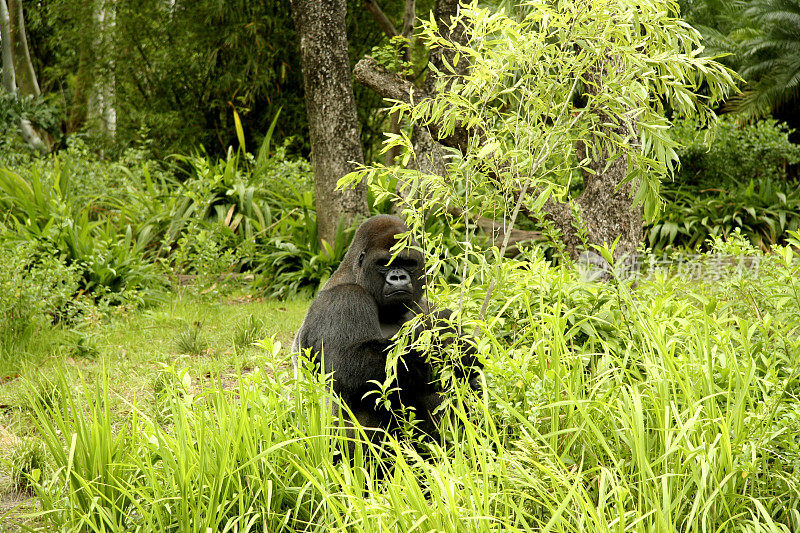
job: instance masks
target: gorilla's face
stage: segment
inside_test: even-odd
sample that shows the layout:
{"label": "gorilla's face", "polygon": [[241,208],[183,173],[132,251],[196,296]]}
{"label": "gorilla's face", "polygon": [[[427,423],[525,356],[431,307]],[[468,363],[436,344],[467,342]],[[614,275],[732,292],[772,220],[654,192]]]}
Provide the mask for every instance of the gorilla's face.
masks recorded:
{"label": "gorilla's face", "polygon": [[420,300],[422,293],[423,266],[421,254],[414,250],[403,250],[392,261],[390,251],[386,250],[364,250],[359,258],[362,285],[372,294],[381,309],[397,307],[404,311]]}
{"label": "gorilla's face", "polygon": [[422,254],[412,240],[411,245],[393,255],[391,250],[398,242],[398,236],[409,231],[406,226],[397,216],[383,215],[376,215],[363,223],[358,229],[341,265],[327,283],[325,287],[346,283],[358,284],[372,296],[377,305],[382,322],[396,322],[410,309],[416,311],[423,297],[424,275],[424,263]]}

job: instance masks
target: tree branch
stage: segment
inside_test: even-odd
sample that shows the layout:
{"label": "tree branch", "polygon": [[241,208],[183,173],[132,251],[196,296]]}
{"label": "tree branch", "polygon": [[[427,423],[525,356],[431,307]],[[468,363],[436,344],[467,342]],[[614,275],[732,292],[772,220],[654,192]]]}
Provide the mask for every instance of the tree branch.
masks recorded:
{"label": "tree branch", "polygon": [[403,19],[403,26],[400,34],[407,39],[411,40],[413,36],[414,23],[415,19],[415,0],[406,0]]}
{"label": "tree branch", "polygon": [[[384,98],[410,104],[419,103],[432,97],[395,73],[379,65],[374,58],[367,56],[356,64],[353,73],[356,81],[369,88]],[[432,136],[443,145],[457,149],[463,153],[467,152],[471,131],[461,126],[456,126],[452,134],[447,136],[442,136],[439,124],[429,123],[428,128]]]}
{"label": "tree branch", "polygon": [[377,4],[376,0],[364,0],[363,4],[365,9],[370,12],[370,13],[388,37],[394,37],[399,35],[395,27]]}
{"label": "tree branch", "polygon": [[366,56],[355,65],[353,72],[355,80],[374,91],[382,97],[386,99],[411,103],[412,94],[418,95],[417,100],[430,98],[408,81],[391,71],[378,64],[376,60],[370,56]]}
{"label": "tree branch", "polygon": [[[508,226],[486,217],[475,215],[469,215],[471,221],[481,232],[491,238],[494,245],[500,248],[505,240],[508,232]],[[506,255],[513,255],[517,250],[516,245],[522,242],[541,241],[545,239],[544,235],[538,231],[530,231],[511,228],[506,249]],[[451,207],[447,210],[450,215],[458,218],[464,215],[464,211],[455,207]]]}

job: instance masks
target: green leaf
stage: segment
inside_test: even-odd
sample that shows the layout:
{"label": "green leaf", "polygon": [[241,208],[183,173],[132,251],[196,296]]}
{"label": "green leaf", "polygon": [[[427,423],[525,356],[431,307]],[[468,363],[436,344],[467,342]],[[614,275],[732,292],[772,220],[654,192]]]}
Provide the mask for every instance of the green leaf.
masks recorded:
{"label": "green leaf", "polygon": [[276,112],[263,139],[257,156],[257,166],[261,167],[264,165],[269,157],[269,151],[272,138],[278,119],[282,110],[281,106]]}
{"label": "green leaf", "polygon": [[242,125],[240,118],[236,110],[233,108],[233,114],[237,139],[239,143],[240,149],[243,153],[246,152],[244,131]]}

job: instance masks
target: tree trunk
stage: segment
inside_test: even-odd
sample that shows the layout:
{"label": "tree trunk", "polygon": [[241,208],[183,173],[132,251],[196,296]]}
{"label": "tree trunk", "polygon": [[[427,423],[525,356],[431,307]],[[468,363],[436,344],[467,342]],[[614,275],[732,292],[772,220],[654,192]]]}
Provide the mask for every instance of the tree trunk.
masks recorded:
{"label": "tree trunk", "polygon": [[[392,24],[380,8],[375,0],[364,0],[364,6],[370,13],[382,29],[387,37],[391,38],[399,36],[404,37],[407,41],[402,50],[403,61],[407,63],[411,62],[411,50],[413,46],[413,33],[415,17],[416,0],[406,0],[404,5],[403,24],[402,28],[399,32]],[[385,156],[385,167],[393,166],[400,152],[399,147],[394,146],[386,151]],[[389,123],[388,132],[395,135],[400,133],[401,129],[401,125],[397,114],[391,114],[389,117]]]}
{"label": "tree trunk", "polygon": [[359,129],[349,64],[345,19],[346,0],[290,0],[296,30],[299,36],[306,105],[310,132],[311,156],[314,171],[318,234],[321,239],[330,243],[334,241],[337,225],[342,218],[350,226],[359,218],[368,214],[365,184],[361,183],[356,187],[337,192],[336,183],[341,177],[354,170],[354,163],[363,163],[363,154],[359,136]]}
{"label": "tree trunk", "polygon": [[[576,228],[581,228],[586,234],[586,244],[602,245],[606,242],[610,246],[619,238],[614,254],[614,258],[621,258],[634,253],[643,237],[643,207],[634,205],[634,182],[622,183],[626,176],[628,159],[623,154],[608,165],[608,155],[605,151],[601,157],[595,157],[590,164],[592,172],[583,172],[585,186],[584,190],[574,201],[578,216],[577,222],[569,204],[559,204],[549,199],[545,206],[545,214],[561,232],[565,250],[572,259],[576,259],[585,247]],[[583,159],[585,152],[585,148],[578,146],[578,158]]]}
{"label": "tree trunk", "polygon": [[[461,0],[437,0],[434,10],[434,19],[443,38],[461,45],[467,45],[467,34],[462,24],[454,25],[452,21],[456,18]],[[439,47],[432,51],[428,60],[439,72],[446,72],[444,58],[452,67],[455,54],[453,50]],[[429,69],[423,88],[428,94],[434,94],[438,80],[433,71]],[[464,61],[454,68],[456,75],[462,75],[466,74],[468,67],[467,61]]]}
{"label": "tree trunk", "polygon": [[[427,128],[414,124],[412,131],[412,143],[416,157],[414,167],[422,173],[446,176],[446,168],[441,144],[431,136]],[[444,38],[466,44],[466,34],[461,27],[453,27],[451,23],[452,18],[456,16],[459,5],[459,0],[438,0],[433,10],[434,18]],[[437,47],[430,55],[428,62],[440,71],[444,71],[443,54],[449,52]],[[434,94],[438,79],[433,70],[428,69],[422,89],[428,94]],[[466,68],[466,61],[462,61],[456,72],[464,73]],[[449,53],[447,58],[450,65],[452,65],[453,54]]]}
{"label": "tree trunk", "polygon": [[88,102],[90,90],[90,73],[93,62],[93,55],[88,44],[82,44],[78,60],[78,67],[75,80],[75,88],[72,102],[70,108],[69,119],[67,125],[67,133],[70,134],[81,130],[86,120],[88,109]]}
{"label": "tree trunk", "polygon": [[115,21],[114,0],[99,0],[93,14],[96,30],[93,49],[100,52],[99,57],[103,58],[102,62],[94,61],[94,67],[96,71],[88,100],[88,117],[91,123],[97,127],[102,135],[110,139],[114,137],[116,130],[116,110],[114,106],[115,93],[114,56],[114,46],[113,33]]}
{"label": "tree trunk", "polygon": [[[415,155],[415,159],[410,166],[424,174],[446,176],[446,168],[441,144],[433,138],[426,127],[413,123],[411,139]],[[458,0],[439,0],[433,10],[434,19],[444,35],[453,39],[458,38],[463,40],[464,32],[459,29],[450,27],[451,18],[456,15],[459,4]],[[428,69],[422,89],[429,94],[433,94],[438,80],[432,69]],[[408,184],[399,179],[397,185],[396,192],[403,201],[407,201],[410,197],[411,190]],[[436,49],[430,54],[429,63],[441,70],[443,66],[441,49]],[[404,18],[404,30],[413,33],[413,25],[408,26],[408,5],[414,10],[414,1],[406,3],[407,8]],[[389,155],[394,160],[396,153],[389,151],[387,155],[387,166],[389,166]],[[466,62],[462,62],[460,69],[464,68]],[[420,195],[424,195],[424,191],[416,191]],[[399,124],[396,132],[399,133]]]}
{"label": "tree trunk", "polygon": [[93,23],[87,25],[87,31],[82,35],[79,43],[78,62],[73,99],[69,111],[69,118],[67,128],[69,134],[86,128],[110,139],[114,137],[116,132],[115,81],[114,46],[115,4],[114,0],[90,0],[80,6],[82,16]]}
{"label": "tree trunk", "polygon": [[[13,47],[10,14],[5,0],[0,0],[0,35],[2,35],[1,51],[3,72],[3,88],[13,96],[17,97],[17,91],[15,71],[14,66]],[[43,154],[49,150],[34,129],[28,119],[24,118],[20,120],[20,133],[27,144]]]}
{"label": "tree trunk", "polygon": [[[576,259],[581,252],[583,245],[575,229],[576,225],[586,232],[586,244],[591,245],[613,244],[619,238],[614,253],[615,259],[633,255],[643,237],[643,207],[634,205],[635,182],[622,183],[627,176],[628,158],[624,150],[612,162],[606,148],[601,153],[592,155],[588,171],[583,171],[585,188],[574,201],[580,219],[576,222],[570,208],[555,210],[551,204],[547,213],[561,231],[566,250],[572,259]],[[636,132],[629,131],[624,122],[606,114],[600,114],[601,132],[611,139],[614,132],[618,138],[638,139]],[[605,81],[604,73],[609,69],[620,68],[614,58],[607,58],[594,70],[586,76],[592,82],[585,85],[586,94],[595,94]],[[576,154],[578,159],[583,161],[589,151],[584,143],[577,143]]]}
{"label": "tree trunk", "polygon": [[11,36],[11,26],[8,8],[4,0],[0,0],[0,45],[2,45],[2,78],[3,88],[12,95],[16,93],[16,88],[15,71],[13,67],[13,46]]}
{"label": "tree trunk", "polygon": [[8,4],[9,14],[11,18],[11,41],[13,45],[13,57],[18,87],[21,93],[26,96],[40,96],[40,88],[38,82],[32,63],[29,50],[25,28],[23,11],[22,0],[8,0]]}
{"label": "tree trunk", "polygon": [[[573,202],[578,217],[577,221],[570,203],[559,203],[549,198],[544,206],[542,214],[560,231],[564,250],[574,261],[585,248],[580,232],[585,233],[586,245],[611,245],[619,238],[614,254],[614,258],[622,258],[634,253],[643,236],[643,212],[641,206],[634,206],[634,184],[630,182],[622,184],[626,176],[627,166],[627,158],[621,155],[606,168],[606,161],[600,160],[592,162],[591,167],[596,170],[597,174],[584,173],[585,189]],[[533,219],[536,215],[523,206],[522,212]]]}

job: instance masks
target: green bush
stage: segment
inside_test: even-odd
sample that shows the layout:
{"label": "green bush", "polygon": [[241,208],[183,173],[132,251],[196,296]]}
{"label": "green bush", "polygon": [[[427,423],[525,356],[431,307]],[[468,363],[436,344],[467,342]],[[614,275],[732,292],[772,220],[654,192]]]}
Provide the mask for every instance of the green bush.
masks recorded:
{"label": "green bush", "polygon": [[46,159],[22,158],[11,167],[0,168],[0,203],[8,230],[4,238],[14,242],[26,242],[55,253],[66,265],[75,265],[84,278],[79,289],[97,299],[113,303],[140,302],[150,298],[149,288],[160,284],[156,263],[164,264],[179,274],[199,274],[208,285],[217,282],[222,274],[247,270],[262,273],[262,278],[279,285],[282,297],[310,287],[315,289],[336,267],[353,234],[342,227],[335,243],[320,244],[317,237],[311,168],[307,159],[287,157],[285,147],[279,147],[271,154],[267,135],[257,157],[230,149],[225,158],[212,158],[201,149],[191,156],[173,156],[174,165],[184,170],[179,180],[163,165],[147,160],[145,150],[129,149],[116,161],[101,160],[78,138],[72,138],[66,150]]}
{"label": "green bush", "polygon": [[763,119],[753,123],[739,124],[734,115],[722,115],[713,131],[698,129],[697,125],[690,121],[677,122],[673,128],[673,135],[683,146],[678,150],[681,166],[675,177],[675,185],[680,186],[695,186],[701,189],[727,189],[737,186],[742,187],[753,181],[786,179],[787,166],[800,163],[800,146],[792,144],[788,139],[789,131],[786,125],[771,119]]}
{"label": "green bush", "polygon": [[34,334],[48,327],[52,322],[61,322],[69,324],[82,307],[73,299],[80,286],[80,269],[76,266],[67,266],[51,254],[42,254],[29,243],[22,242],[17,244],[0,244],[0,355],[5,355],[23,347]]}
{"label": "green bush", "polygon": [[751,180],[744,185],[729,184],[729,190],[711,189],[700,189],[696,186],[668,187],[663,191],[665,206],[659,217],[646,228],[646,243],[655,250],[662,250],[673,247],[703,248],[714,236],[727,237],[739,230],[754,244],[764,250],[777,243],[785,242],[788,232],[800,228],[800,188],[797,183],[769,178],[757,181]]}
{"label": "green bush", "polygon": [[226,159],[214,160],[202,152],[189,157],[175,156],[190,168],[188,177],[180,186],[181,201],[172,214],[172,218],[187,221],[195,219],[209,223],[223,224],[242,239],[252,240],[257,233],[265,229],[273,220],[272,207],[265,200],[264,187],[253,176],[246,165],[240,164],[240,155],[229,149]]}
{"label": "green bush", "polygon": [[26,119],[37,128],[45,130],[56,135],[60,135],[59,127],[63,109],[58,108],[58,99],[48,95],[41,97],[13,95],[4,90],[0,94],[0,165],[10,162],[22,162],[29,161],[36,153],[22,138],[19,134],[19,127],[21,119]]}
{"label": "green bush", "polygon": [[313,295],[338,267],[345,254],[354,233],[353,228],[346,228],[341,222],[337,228],[334,243],[321,242],[318,237],[315,213],[306,208],[301,214],[286,218],[264,249],[260,262],[263,266],[262,276],[258,284],[266,288],[272,296],[283,298],[302,293]]}
{"label": "green bush", "polygon": [[691,122],[679,123],[674,129],[683,146],[679,151],[681,166],[673,182],[662,184],[662,195],[666,205],[657,218],[646,227],[646,242],[654,251],[677,247],[702,248],[715,236],[728,237],[738,228],[755,245],[765,250],[775,243],[786,242],[787,232],[800,228],[800,185],[787,177],[787,167],[800,162],[800,146],[789,143],[787,127],[772,120],[761,120],[752,124],[738,125],[732,117],[724,115],[713,132],[700,130]]}
{"label": "green bush", "polygon": [[51,255],[81,275],[80,291],[112,304],[125,303],[142,303],[149,295],[149,290],[158,287],[160,281],[154,265],[145,259],[145,252],[150,243],[147,236],[135,231],[131,220],[124,217],[120,212],[106,209],[108,197],[93,200],[79,194],[74,185],[79,182],[70,163],[63,167],[59,157],[52,157],[14,171],[8,168],[0,168],[0,205],[3,209],[7,228],[2,237],[4,241],[28,247],[31,252],[40,256]]}
{"label": "green bush", "polygon": [[179,251],[171,258],[174,268],[186,272],[208,272],[210,267],[216,274],[227,271],[271,269],[271,264],[263,260],[264,255],[275,248],[275,242],[287,238],[291,240],[299,224],[304,224],[308,208],[313,209],[313,195],[307,191],[313,188],[310,165],[305,159],[288,159],[285,150],[280,147],[273,156],[267,156],[263,147],[258,158],[230,150],[226,158],[216,160],[201,151],[189,157],[175,156],[188,170],[188,177],[172,190],[173,201],[150,211],[162,210],[161,227],[154,223],[156,216],[149,219],[149,233],[161,236],[164,255],[174,250]]}

